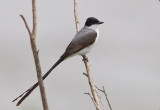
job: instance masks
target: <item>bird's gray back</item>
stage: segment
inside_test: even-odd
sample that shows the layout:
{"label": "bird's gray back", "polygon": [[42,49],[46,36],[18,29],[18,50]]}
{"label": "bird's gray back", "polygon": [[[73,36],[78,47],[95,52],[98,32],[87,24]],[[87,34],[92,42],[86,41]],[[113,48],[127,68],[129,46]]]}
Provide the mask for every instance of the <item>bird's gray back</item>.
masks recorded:
{"label": "bird's gray back", "polygon": [[85,27],[81,29],[75,36],[70,43],[66,49],[66,50],[62,56],[63,57],[65,58],[74,54],[78,52],[86,47],[90,46],[91,45],[95,42],[97,36],[97,32],[95,30],[86,28]]}

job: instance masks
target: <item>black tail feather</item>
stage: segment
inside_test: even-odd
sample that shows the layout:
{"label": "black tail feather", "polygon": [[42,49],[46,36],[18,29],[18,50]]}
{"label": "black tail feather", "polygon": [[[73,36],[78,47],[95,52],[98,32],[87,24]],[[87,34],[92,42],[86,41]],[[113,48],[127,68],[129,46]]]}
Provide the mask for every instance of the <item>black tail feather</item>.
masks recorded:
{"label": "black tail feather", "polygon": [[[18,102],[16,106],[19,106],[23,102],[23,100],[25,100],[30,94],[39,85],[38,82],[33,85],[32,87],[30,87],[28,90],[25,91],[24,93],[22,93],[21,95],[14,99],[12,102],[16,101],[17,99],[19,99],[20,97],[22,97]],[[43,81],[51,72],[55,67],[57,67],[64,59],[63,57],[60,57],[60,59],[53,65],[44,76],[42,77],[43,78]],[[25,95],[24,94],[25,94]],[[23,95],[24,95],[24,96]],[[23,97],[22,97],[23,96]]]}

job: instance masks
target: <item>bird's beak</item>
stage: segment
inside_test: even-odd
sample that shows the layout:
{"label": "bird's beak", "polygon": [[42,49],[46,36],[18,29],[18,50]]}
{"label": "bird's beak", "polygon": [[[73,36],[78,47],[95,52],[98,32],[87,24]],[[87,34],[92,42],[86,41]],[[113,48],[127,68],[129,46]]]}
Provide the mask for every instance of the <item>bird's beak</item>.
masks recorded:
{"label": "bird's beak", "polygon": [[99,21],[98,24],[103,24],[104,22]]}

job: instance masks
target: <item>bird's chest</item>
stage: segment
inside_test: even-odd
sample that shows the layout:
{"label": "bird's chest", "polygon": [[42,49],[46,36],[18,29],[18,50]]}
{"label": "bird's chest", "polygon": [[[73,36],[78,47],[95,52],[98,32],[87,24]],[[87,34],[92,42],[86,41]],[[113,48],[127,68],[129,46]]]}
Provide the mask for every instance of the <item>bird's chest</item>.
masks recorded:
{"label": "bird's chest", "polygon": [[97,36],[95,42],[91,45],[87,47],[86,47],[77,53],[80,55],[86,55],[89,51],[90,53],[90,51],[97,41],[99,37],[99,30],[97,28],[96,33],[97,31]]}

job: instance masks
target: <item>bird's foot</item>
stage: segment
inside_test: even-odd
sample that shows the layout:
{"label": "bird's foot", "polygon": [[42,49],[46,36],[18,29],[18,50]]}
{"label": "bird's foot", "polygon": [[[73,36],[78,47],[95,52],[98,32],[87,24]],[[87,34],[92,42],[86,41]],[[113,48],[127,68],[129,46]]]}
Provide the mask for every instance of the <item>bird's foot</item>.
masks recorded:
{"label": "bird's foot", "polygon": [[83,56],[83,60],[81,61],[87,61],[88,62],[89,61],[87,57],[85,56]]}

